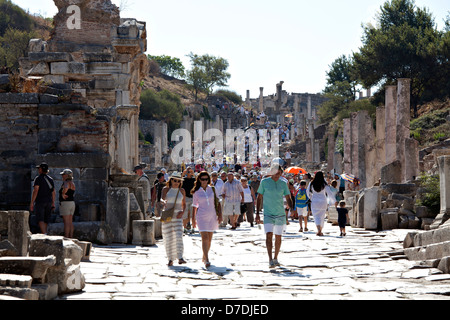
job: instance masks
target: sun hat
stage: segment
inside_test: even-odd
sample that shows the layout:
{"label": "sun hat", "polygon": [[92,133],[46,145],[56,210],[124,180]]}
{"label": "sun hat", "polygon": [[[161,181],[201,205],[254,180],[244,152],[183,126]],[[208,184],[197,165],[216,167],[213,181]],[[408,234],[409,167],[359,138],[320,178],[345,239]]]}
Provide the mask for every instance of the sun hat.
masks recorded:
{"label": "sun hat", "polygon": [[179,172],[173,172],[171,176],[171,178],[182,180],[185,180],[182,178],[182,174]]}
{"label": "sun hat", "polygon": [[64,169],[61,173],[60,171],[60,175],[63,175],[64,174],[72,176],[73,174],[72,170],[68,169]]}

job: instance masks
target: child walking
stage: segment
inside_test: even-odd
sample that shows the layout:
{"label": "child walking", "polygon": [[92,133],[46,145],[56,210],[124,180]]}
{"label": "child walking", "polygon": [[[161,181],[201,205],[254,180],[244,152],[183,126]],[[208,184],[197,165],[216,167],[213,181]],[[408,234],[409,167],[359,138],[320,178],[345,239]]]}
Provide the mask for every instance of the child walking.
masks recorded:
{"label": "child walking", "polygon": [[303,219],[305,226],[305,231],[308,231],[307,227],[308,215],[308,206],[307,204],[308,198],[306,190],[307,183],[303,179],[300,183],[300,187],[296,194],[295,199],[295,207],[297,211],[298,215],[298,218],[300,226],[299,232],[303,232],[302,221]]}
{"label": "child walking", "polygon": [[340,229],[340,236],[346,236],[346,232],[345,228],[347,223],[349,220],[348,214],[348,210],[345,208],[346,204],[343,200],[339,202],[339,207],[337,208],[338,216],[338,222]]}

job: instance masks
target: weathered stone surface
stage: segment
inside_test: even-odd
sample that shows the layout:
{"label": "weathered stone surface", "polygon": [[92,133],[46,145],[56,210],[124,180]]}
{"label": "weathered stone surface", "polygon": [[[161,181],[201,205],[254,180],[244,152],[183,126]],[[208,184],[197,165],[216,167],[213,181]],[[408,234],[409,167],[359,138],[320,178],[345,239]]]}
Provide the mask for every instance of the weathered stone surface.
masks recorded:
{"label": "weathered stone surface", "polygon": [[47,63],[45,62],[39,62],[36,66],[31,69],[28,73],[29,76],[33,76],[46,75],[50,73],[50,69]]}
{"label": "weathered stone surface", "polygon": [[31,288],[31,286],[33,278],[30,276],[25,275],[5,274],[0,274],[0,286],[12,286],[26,288]]}
{"label": "weathered stone surface", "polygon": [[71,262],[76,265],[79,264],[84,254],[83,250],[77,245],[72,241],[63,237],[42,235],[43,234],[36,234],[31,236],[30,243],[29,256],[45,256],[52,255],[56,257],[56,266],[64,265],[67,258],[73,261]]}
{"label": "weathered stone surface", "polygon": [[9,93],[0,93],[0,104],[38,104],[39,102],[39,94],[35,93],[11,93],[7,92]]}
{"label": "weathered stone surface", "polygon": [[382,230],[389,230],[398,228],[398,213],[396,212],[387,212],[385,213],[381,213]]}
{"label": "weathered stone surface", "polygon": [[30,60],[30,61],[51,62],[68,62],[72,60],[72,58],[70,54],[66,52],[30,52],[28,56]]}
{"label": "weathered stone surface", "polygon": [[106,218],[106,222],[110,227],[113,233],[113,242],[122,243],[127,243],[128,241],[129,223],[130,219],[129,192],[129,188],[109,188],[107,194],[107,203]]}
{"label": "weathered stone surface", "polygon": [[156,244],[155,235],[155,221],[151,220],[136,220],[132,222],[133,228],[133,237],[132,244],[144,246],[152,246]]}
{"label": "weathered stone surface", "polygon": [[20,255],[18,250],[16,248],[11,242],[7,240],[4,240],[0,242],[0,257],[3,256],[18,256]]}
{"label": "weathered stone surface", "polygon": [[401,183],[402,181],[401,175],[402,165],[400,161],[396,160],[386,165],[381,168],[381,182],[382,184],[393,183]]}
{"label": "weathered stone surface", "polygon": [[450,274],[450,256],[447,256],[441,259],[437,268],[440,270],[444,273]]}
{"label": "weathered stone surface", "polygon": [[15,247],[18,251],[20,256],[26,256],[28,249],[28,242],[29,222],[29,211],[8,211],[8,221],[9,219],[8,228],[8,239]]}
{"label": "weathered stone surface", "polygon": [[55,256],[49,256],[47,257],[0,257],[0,273],[8,273],[22,275],[30,275],[33,277],[33,281],[39,283],[44,283],[46,275],[49,267],[54,266],[56,262]]}
{"label": "weathered stone surface", "polygon": [[374,187],[365,190],[364,197],[364,229],[375,230],[379,227],[378,226],[379,214],[381,206],[381,192],[379,187]]}
{"label": "weathered stone surface", "polygon": [[405,254],[409,260],[421,260],[440,259],[446,256],[450,256],[450,241],[445,241],[447,242],[442,242],[425,246],[409,248],[405,249]]}
{"label": "weathered stone surface", "polygon": [[38,284],[32,285],[32,289],[36,290],[39,294],[39,300],[45,300],[43,301],[54,300],[58,295],[58,285],[55,283],[51,283],[49,284]]}
{"label": "weathered stone surface", "polygon": [[3,295],[5,295],[25,300],[29,300],[33,301],[35,300],[39,300],[39,294],[37,290],[29,288],[11,287],[0,287],[0,300],[2,300]]}

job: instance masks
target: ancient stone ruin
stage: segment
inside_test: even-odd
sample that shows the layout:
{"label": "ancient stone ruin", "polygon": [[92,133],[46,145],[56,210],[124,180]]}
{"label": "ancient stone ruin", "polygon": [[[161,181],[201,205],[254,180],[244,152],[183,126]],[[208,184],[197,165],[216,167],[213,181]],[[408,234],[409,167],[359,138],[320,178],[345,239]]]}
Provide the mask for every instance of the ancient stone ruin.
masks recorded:
{"label": "ancient stone ruin", "polygon": [[[80,259],[88,256],[90,242],[105,244],[116,242],[154,244],[155,221],[146,221],[148,202],[144,200],[145,185],[137,181],[138,176],[132,174],[133,167],[140,162],[138,138],[138,123],[141,87],[140,83],[148,72],[146,22],[120,18],[118,7],[109,1],[87,0],[74,1],[54,0],[59,12],[54,18],[54,28],[50,40],[31,39],[28,55],[20,60],[22,90],[18,93],[0,93],[0,157],[0,205],[3,210],[0,215],[0,274],[16,274],[12,277],[0,276],[0,291],[28,299],[52,299],[57,294],[77,291],[84,287],[84,280],[79,268]],[[43,161],[48,164],[57,189],[62,185],[60,171],[69,167],[74,173],[77,209],[74,237],[87,242],[62,238],[63,223],[50,223],[48,233],[56,236],[31,235],[28,225],[37,232],[34,214],[28,212],[33,178],[38,174],[35,166]],[[12,293],[3,287],[20,283],[24,285],[21,293]],[[48,286],[43,294],[35,285]],[[133,229],[137,231],[133,240]]]}

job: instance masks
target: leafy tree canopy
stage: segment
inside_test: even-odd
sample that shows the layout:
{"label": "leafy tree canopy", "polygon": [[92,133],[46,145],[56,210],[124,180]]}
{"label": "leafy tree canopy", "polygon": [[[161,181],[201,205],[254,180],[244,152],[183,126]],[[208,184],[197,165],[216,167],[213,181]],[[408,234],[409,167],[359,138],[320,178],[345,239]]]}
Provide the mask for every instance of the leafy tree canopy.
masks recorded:
{"label": "leafy tree canopy", "polygon": [[179,78],[183,78],[185,75],[185,68],[183,64],[179,58],[164,55],[158,56],[156,56],[148,55],[148,59],[156,61],[160,67],[160,72],[163,74],[170,76]]}
{"label": "leafy tree canopy", "polygon": [[363,46],[353,55],[355,74],[365,87],[370,87],[378,85],[393,84],[399,78],[412,78],[412,104],[416,112],[417,105],[426,94],[435,97],[449,94],[445,90],[450,78],[448,42],[448,23],[446,30],[438,31],[432,15],[424,8],[416,8],[414,0],[393,0],[385,2],[377,18],[377,26],[367,25],[363,26],[364,33],[362,38]]}
{"label": "leafy tree canopy", "polygon": [[200,56],[191,52],[188,56],[191,59],[192,69],[187,72],[187,82],[192,86],[195,93],[195,98],[197,99],[198,92],[205,91],[210,94],[215,86],[219,86],[223,87],[227,86],[227,81],[231,76],[227,71],[229,64],[227,60],[220,57],[211,56],[207,54]]}

